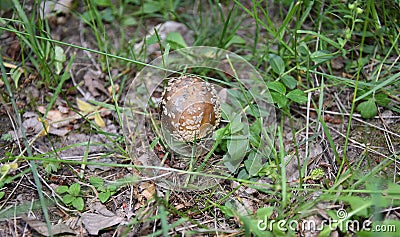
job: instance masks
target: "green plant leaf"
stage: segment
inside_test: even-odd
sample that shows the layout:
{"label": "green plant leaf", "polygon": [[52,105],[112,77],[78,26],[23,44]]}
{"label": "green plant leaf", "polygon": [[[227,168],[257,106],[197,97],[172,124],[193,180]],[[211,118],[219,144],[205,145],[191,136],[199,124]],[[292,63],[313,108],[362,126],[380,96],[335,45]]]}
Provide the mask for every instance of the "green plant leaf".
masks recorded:
{"label": "green plant leaf", "polygon": [[228,140],[227,144],[228,148],[228,154],[223,155],[223,160],[226,167],[232,172],[233,172],[238,168],[244,157],[246,153],[248,145],[248,139],[243,139],[245,138],[241,135],[237,135],[239,136],[231,136],[231,140]]}
{"label": "green plant leaf", "polygon": [[285,65],[283,60],[279,55],[271,54],[269,56],[269,62],[273,71],[278,74],[280,75],[284,73],[285,69]]}
{"label": "green plant leaf", "polygon": [[157,43],[158,43],[158,39],[156,35],[152,35],[152,36],[146,38],[145,40],[145,44],[147,45],[151,45]]}
{"label": "green plant leaf", "polygon": [[241,37],[237,35],[233,35],[233,36],[227,43],[225,47],[227,48],[232,45],[235,44],[245,44],[246,42],[246,40],[245,40]]}
{"label": "green plant leaf", "polygon": [[268,82],[266,83],[269,90],[271,90],[279,93],[283,95],[286,94],[286,87],[281,82],[277,82],[275,81],[273,82]]}
{"label": "green plant leaf", "polygon": [[71,205],[77,209],[77,210],[82,211],[84,207],[84,201],[82,197],[78,197],[74,198],[74,199],[71,204],[73,204]]}
{"label": "green plant leaf", "polygon": [[176,49],[188,47],[184,39],[180,33],[178,32],[172,32],[168,34],[167,34],[166,38],[166,42],[170,43],[172,49]]}
{"label": "green plant leaf", "polygon": [[235,134],[239,132],[243,129],[244,125],[241,121],[241,115],[234,112],[232,115],[233,117],[232,121],[230,122],[231,134]]}
{"label": "green plant leaf", "polygon": [[0,3],[0,11],[6,12],[6,11],[10,10],[13,6],[12,0],[2,0]]}
{"label": "green plant leaf", "polygon": [[260,119],[258,118],[250,127],[250,141],[251,145],[252,145],[257,148],[259,147],[261,139],[261,135],[262,127]]}
{"label": "green plant leaf", "polygon": [[359,210],[357,213],[358,216],[368,217],[369,213],[367,208],[364,208],[360,210],[359,208],[359,207],[365,205],[363,204],[368,204],[372,205],[371,200],[355,196],[347,196],[349,197],[345,197],[350,205],[352,210],[354,210],[359,209]]}
{"label": "green plant leaf", "polygon": [[59,75],[61,72],[63,68],[63,64],[66,60],[66,56],[62,47],[58,46],[55,46],[54,50],[55,54],[55,60],[54,65],[56,70],[56,74]]}
{"label": "green plant leaf", "polygon": [[63,202],[66,204],[70,204],[75,198],[75,197],[69,194],[67,194],[63,196]]}
{"label": "green plant leaf", "polygon": [[101,192],[98,194],[99,200],[103,203],[104,203],[110,198],[111,194],[112,193],[108,190],[105,192]]}
{"label": "green plant leaf", "polygon": [[395,183],[389,182],[388,187],[386,191],[388,194],[393,195],[400,195],[400,185]]}
{"label": "green plant leaf", "polygon": [[61,194],[68,192],[68,186],[67,186],[61,185],[63,186],[58,186],[55,190],[56,193]]}
{"label": "green plant leaf", "polygon": [[227,201],[224,206],[219,206],[220,209],[224,214],[227,218],[230,218],[235,216],[234,207],[231,202]]}
{"label": "green plant leaf", "polygon": [[23,71],[18,68],[15,68],[10,70],[11,76],[11,77],[14,82],[15,87],[18,88],[19,81],[23,73]]}
{"label": "green plant leaf", "polygon": [[131,16],[124,16],[121,21],[121,26],[132,26],[137,25],[137,22],[135,18]]}
{"label": "green plant leaf", "polygon": [[247,169],[243,169],[241,168],[238,173],[237,178],[240,179],[244,180],[248,180],[250,177],[246,170]]}
{"label": "green plant leaf", "polygon": [[305,93],[299,89],[295,89],[295,90],[289,92],[289,93],[285,96],[291,100],[300,104],[306,103],[308,100],[308,99]]}
{"label": "green plant leaf", "polygon": [[277,103],[278,107],[278,108],[282,108],[286,106],[288,101],[288,98],[287,100],[286,96],[276,92],[270,92],[272,98],[275,103]]}
{"label": "green plant leaf", "polygon": [[11,134],[7,133],[3,133],[1,136],[0,140],[4,141],[9,142],[13,141],[13,138]]}
{"label": "green plant leaf", "polygon": [[329,60],[335,56],[330,52],[326,50],[318,50],[320,51],[316,51],[311,54],[311,60],[316,63],[321,63]]}
{"label": "green plant leaf", "polygon": [[81,188],[80,184],[76,183],[75,183],[70,186],[68,191],[69,193],[70,194],[74,196],[78,196],[80,194],[80,190]]}
{"label": "green plant leaf", "polygon": [[257,153],[255,152],[251,152],[248,158],[244,162],[246,169],[250,176],[251,177],[258,175],[258,173],[261,169],[262,167],[262,163],[261,156],[257,155]]}
{"label": "green plant leaf", "polygon": [[310,51],[307,45],[303,40],[298,46],[297,49],[297,51],[300,56],[307,57],[310,55]]}
{"label": "green plant leaf", "polygon": [[272,207],[261,207],[263,208],[259,208],[256,212],[257,217],[262,220],[269,219],[272,214],[274,210],[274,208]]}
{"label": "green plant leaf", "polygon": [[103,7],[107,7],[111,6],[111,0],[95,0],[94,3],[96,6]]}
{"label": "green plant leaf", "polygon": [[111,191],[112,192],[116,192],[117,188],[115,185],[111,185],[107,186],[107,189]]}
{"label": "green plant leaf", "polygon": [[[257,220],[248,216],[242,215],[240,215],[239,218],[240,218],[240,222],[243,223],[243,227],[245,231],[244,234],[244,236],[252,236],[263,237],[267,237],[271,236],[271,233],[269,231],[265,231],[260,229],[260,224],[259,220]],[[289,234],[287,235],[286,235],[283,232],[283,235],[276,235],[274,236],[293,236]]]}
{"label": "green plant leaf", "polygon": [[49,174],[53,172],[56,172],[60,167],[60,163],[56,162],[46,162],[44,163],[43,164],[43,165],[45,169],[45,171]]}
{"label": "green plant leaf", "polygon": [[361,116],[365,119],[372,118],[377,115],[377,107],[373,98],[372,98],[360,103],[357,107],[357,111],[360,112]]}
{"label": "green plant leaf", "polygon": [[3,191],[1,191],[0,194],[0,200],[5,196],[5,192]]}
{"label": "green plant leaf", "polygon": [[141,9],[136,12],[135,11],[135,15],[145,14],[150,14],[158,12],[162,10],[162,4],[156,1],[145,1],[142,6]]}
{"label": "green plant leaf", "polygon": [[111,23],[115,21],[115,18],[111,9],[112,8],[107,8],[102,11],[101,12],[101,16],[102,20],[104,20],[106,22]]}
{"label": "green plant leaf", "polygon": [[285,85],[287,87],[290,89],[294,89],[297,85],[297,83],[296,79],[292,76],[288,75],[284,75],[281,79],[282,81]]}
{"label": "green plant leaf", "polygon": [[387,94],[379,93],[375,95],[375,100],[377,104],[384,107],[388,106],[389,102],[390,104],[391,99],[390,98],[389,99]]}
{"label": "green plant leaf", "polygon": [[91,184],[95,187],[97,188],[100,187],[104,186],[104,182],[102,178],[98,177],[90,177],[90,182],[89,180],[90,184]]}

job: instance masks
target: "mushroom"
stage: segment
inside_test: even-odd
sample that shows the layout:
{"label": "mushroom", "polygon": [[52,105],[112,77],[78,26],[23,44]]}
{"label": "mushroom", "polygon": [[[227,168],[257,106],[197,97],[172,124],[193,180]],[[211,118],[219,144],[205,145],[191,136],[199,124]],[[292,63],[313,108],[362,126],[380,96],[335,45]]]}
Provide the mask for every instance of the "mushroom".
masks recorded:
{"label": "mushroom", "polygon": [[177,140],[183,142],[191,142],[203,138],[213,131],[219,124],[221,117],[221,112],[220,103],[217,97],[215,89],[213,85],[196,76],[180,76],[182,77],[170,78],[167,85],[162,94],[161,107],[161,125]]}

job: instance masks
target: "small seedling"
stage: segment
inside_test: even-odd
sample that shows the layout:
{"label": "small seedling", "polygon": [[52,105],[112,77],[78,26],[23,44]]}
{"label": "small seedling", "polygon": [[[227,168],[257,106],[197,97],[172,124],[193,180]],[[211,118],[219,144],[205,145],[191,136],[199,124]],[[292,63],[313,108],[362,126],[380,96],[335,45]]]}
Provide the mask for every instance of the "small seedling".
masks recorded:
{"label": "small seedling", "polygon": [[0,139],[1,140],[9,142],[13,141],[13,139],[11,135],[12,134],[5,133],[3,134],[2,135]]}
{"label": "small seedling", "polygon": [[[279,81],[268,82],[267,86],[270,91],[273,101],[277,104],[280,109],[287,106],[289,101],[292,101],[301,104],[305,103],[308,100],[306,95],[303,91],[299,89],[295,89],[297,85],[296,79],[289,75],[285,74],[286,69],[284,61],[279,55],[271,54],[269,56],[269,63],[274,74],[279,76]],[[287,92],[287,87],[291,91]]]}
{"label": "small seedling", "polygon": [[98,177],[91,177],[90,180],[90,184],[92,184],[96,189],[99,193],[98,192],[98,197],[101,202],[104,203],[107,201],[108,201],[112,194],[114,194],[116,191],[116,186],[110,185],[105,187],[104,180]]}
{"label": "small seedling", "polygon": [[63,197],[63,202],[68,205],[72,205],[75,208],[80,211],[82,211],[84,207],[84,201],[82,197],[81,188],[80,184],[76,183],[75,183],[70,186],[61,186],[57,187],[55,191],[59,194],[64,196]]}
{"label": "small seedling", "polygon": [[267,86],[270,91],[273,101],[277,104],[279,108],[283,108],[287,106],[289,101],[292,101],[301,104],[305,103],[308,100],[306,95],[303,91],[299,89],[295,89],[290,91],[287,93],[285,85],[290,89],[291,86],[292,88],[292,83],[291,79],[287,79],[292,77],[285,77],[287,81],[286,80],[286,84],[284,80],[285,86],[283,83],[276,81],[267,83]]}
{"label": "small seedling", "polygon": [[[356,108],[358,112],[360,112],[361,116],[366,119],[375,117],[376,116],[378,111],[377,106],[378,105],[385,107],[387,107],[391,101],[387,94],[381,93],[377,93],[375,94],[371,94],[367,96],[362,99],[363,100]],[[361,89],[358,93],[359,97],[363,95],[368,91]]]}
{"label": "small seedling", "polygon": [[60,167],[60,166],[59,162],[55,162],[51,161],[49,162],[45,162],[43,163],[43,167],[44,167],[46,172],[49,174],[54,173],[52,172],[57,172]]}

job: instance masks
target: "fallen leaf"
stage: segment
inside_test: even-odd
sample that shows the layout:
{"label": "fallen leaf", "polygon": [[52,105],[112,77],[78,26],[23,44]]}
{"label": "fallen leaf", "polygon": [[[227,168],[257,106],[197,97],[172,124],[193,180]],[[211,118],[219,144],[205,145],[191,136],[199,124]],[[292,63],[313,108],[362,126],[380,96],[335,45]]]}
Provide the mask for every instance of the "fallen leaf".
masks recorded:
{"label": "fallen leaf", "polygon": [[95,202],[91,204],[89,204],[89,208],[99,214],[110,217],[116,216],[115,215],[112,211],[108,210],[106,206],[99,202]]}
{"label": "fallen leaf", "polygon": [[102,128],[105,127],[105,123],[103,119],[101,117],[99,113],[96,113],[94,116],[94,120],[97,125]]}
{"label": "fallen leaf", "polygon": [[59,111],[63,114],[67,114],[71,112],[70,108],[66,105],[62,104],[57,106],[58,111]]}
{"label": "fallen leaf", "polygon": [[[72,122],[76,119],[76,115],[74,111],[69,111],[68,115],[67,113],[63,113],[58,110],[49,110],[46,116],[46,119],[50,121],[50,126],[48,132],[51,134],[59,136],[64,136],[69,132],[71,131],[71,126],[69,126],[71,122]],[[37,108],[40,113],[45,114],[46,112],[46,107],[44,106],[38,106]]]}
{"label": "fallen leaf", "polygon": [[[23,216],[22,219],[33,229],[41,235],[44,236],[50,236],[46,222],[44,222],[28,218],[29,217]],[[76,232],[71,229],[66,224],[60,223],[55,225],[51,225],[51,229],[52,235],[67,234],[76,234]]]}
{"label": "fallen leaf", "polygon": [[98,109],[97,107],[90,104],[81,100],[78,97],[77,99],[77,103],[78,109],[85,113],[90,113]]}
{"label": "fallen leaf", "polygon": [[110,96],[112,96],[113,87],[114,87],[114,93],[116,94],[118,93],[120,88],[118,84],[114,84],[114,86],[110,86],[107,88],[107,90]]}
{"label": "fallen leaf", "polygon": [[94,119],[95,123],[100,127],[105,127],[105,123],[100,114],[101,109],[97,106],[92,105],[77,98],[77,103],[79,110],[80,110],[86,114],[90,113],[95,112],[94,115],[89,117],[89,119],[95,118]]}
{"label": "fallen leaf", "polygon": [[116,215],[112,216],[105,216],[100,214],[90,213],[83,213],[81,217],[82,217],[82,222],[90,235],[98,235],[99,231],[115,225],[120,224],[123,220],[123,218]]}
{"label": "fallen leaf", "polygon": [[[48,116],[50,113],[50,119],[44,120],[42,123],[37,115],[38,114],[33,113],[33,116],[28,115],[32,112],[28,112],[24,114],[24,117],[27,118],[23,123],[23,126],[28,135],[33,135],[40,134],[37,136],[43,136],[47,132],[54,135],[60,136],[64,136],[71,131],[71,128],[67,126],[71,121],[71,119],[65,121],[61,120],[61,122],[55,122],[51,119],[55,119],[58,118],[58,113],[49,111]],[[46,109],[42,106],[38,106],[38,111],[42,113],[45,113]],[[43,124],[46,126],[46,130],[44,129]]]}
{"label": "fallen leaf", "polygon": [[83,75],[85,85],[88,89],[90,93],[91,93],[93,97],[99,96],[100,94],[98,91],[105,93],[103,94],[108,94],[108,92],[105,88],[104,86],[104,82],[99,80],[100,77],[102,73],[100,72],[89,69],[85,74],[84,77]]}
{"label": "fallen leaf", "polygon": [[52,121],[58,121],[64,119],[63,116],[63,115],[60,111],[56,110],[50,110],[47,114],[46,118]]}
{"label": "fallen leaf", "polygon": [[40,137],[43,136],[47,135],[50,129],[50,127],[49,123],[46,119],[42,119],[38,117],[38,121],[42,123],[44,126],[42,130],[40,132],[38,136]]}
{"label": "fallen leaf", "polygon": [[156,189],[155,191],[155,187],[154,183],[146,182],[140,184],[140,188],[143,189],[141,193],[147,200],[149,200],[154,196]]}
{"label": "fallen leaf", "polygon": [[71,131],[71,129],[67,127],[63,128],[58,128],[50,127],[49,133],[54,135],[61,136],[61,137],[66,135],[67,134]]}
{"label": "fallen leaf", "polygon": [[24,121],[22,125],[23,125],[24,128],[26,133],[29,135],[35,135],[42,131],[44,127],[43,128],[43,124],[36,118],[38,117],[33,117]]}

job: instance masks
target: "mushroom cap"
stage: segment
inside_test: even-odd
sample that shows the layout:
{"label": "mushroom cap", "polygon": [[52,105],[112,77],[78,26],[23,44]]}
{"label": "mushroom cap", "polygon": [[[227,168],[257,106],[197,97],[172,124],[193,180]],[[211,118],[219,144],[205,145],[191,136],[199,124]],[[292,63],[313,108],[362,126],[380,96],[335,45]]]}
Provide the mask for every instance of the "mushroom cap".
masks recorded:
{"label": "mushroom cap", "polygon": [[220,121],[221,115],[220,103],[217,97],[215,89],[213,85],[196,76],[183,76],[169,79],[167,87],[164,89],[161,104],[161,122],[163,127],[176,139],[182,142],[192,142],[195,138],[199,139],[203,138],[215,129],[218,125]]}

